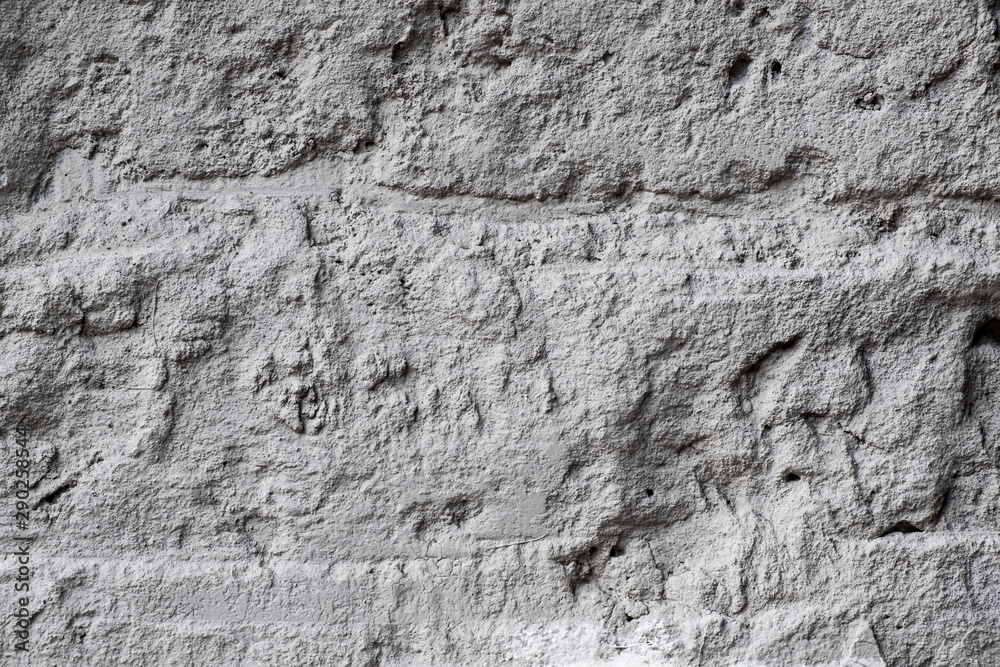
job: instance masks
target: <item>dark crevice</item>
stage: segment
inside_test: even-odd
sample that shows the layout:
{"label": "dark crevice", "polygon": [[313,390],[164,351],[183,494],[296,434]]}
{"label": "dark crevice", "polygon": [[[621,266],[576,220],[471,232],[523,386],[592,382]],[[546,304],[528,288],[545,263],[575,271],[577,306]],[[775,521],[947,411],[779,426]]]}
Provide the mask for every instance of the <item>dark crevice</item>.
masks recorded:
{"label": "dark crevice", "polygon": [[863,378],[867,389],[867,396],[864,402],[863,407],[869,403],[874,392],[874,376],[872,372],[871,365],[867,354],[864,348],[860,347],[857,351],[857,355],[860,360],[864,374]]}
{"label": "dark crevice", "polygon": [[775,82],[779,80],[781,76],[782,72],[782,64],[778,61],[772,61],[770,68],[770,79]]}
{"label": "dark crevice", "polygon": [[995,318],[991,318],[977,327],[974,333],[972,341],[972,346],[987,345],[987,344],[996,345],[1000,345],[1000,320]]}
{"label": "dark crevice", "polygon": [[444,4],[438,4],[437,9],[438,15],[441,22],[444,36],[449,37],[453,31],[453,23],[456,16],[459,13],[456,7],[449,6]]}
{"label": "dark crevice", "polygon": [[909,522],[904,520],[897,523],[889,529],[882,533],[883,537],[888,535],[897,533],[904,534],[910,534],[924,532],[919,528],[918,528]]}
{"label": "dark crevice", "polygon": [[76,485],[76,480],[70,480],[58,486],[41,498],[35,506],[36,508],[43,503],[53,504],[57,503],[62,496]]}
{"label": "dark crevice", "polygon": [[739,55],[733,62],[729,70],[729,83],[730,87],[735,87],[740,85],[746,80],[752,60],[748,55]]}

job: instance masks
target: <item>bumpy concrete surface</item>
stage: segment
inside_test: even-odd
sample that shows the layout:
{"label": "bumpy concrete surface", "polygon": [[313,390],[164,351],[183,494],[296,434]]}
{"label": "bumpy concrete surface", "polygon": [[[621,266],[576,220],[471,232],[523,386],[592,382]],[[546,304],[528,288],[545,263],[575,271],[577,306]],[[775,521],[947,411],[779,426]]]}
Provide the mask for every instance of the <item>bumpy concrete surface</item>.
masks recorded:
{"label": "bumpy concrete surface", "polygon": [[[30,537],[30,652],[16,651],[17,616],[6,616],[0,648],[4,665],[839,665],[1000,665],[1000,46],[994,3],[971,0],[360,1],[6,0],[0,4],[0,420],[3,442],[1,609],[19,614],[17,537]],[[15,523],[19,438],[30,453],[30,522]]]}

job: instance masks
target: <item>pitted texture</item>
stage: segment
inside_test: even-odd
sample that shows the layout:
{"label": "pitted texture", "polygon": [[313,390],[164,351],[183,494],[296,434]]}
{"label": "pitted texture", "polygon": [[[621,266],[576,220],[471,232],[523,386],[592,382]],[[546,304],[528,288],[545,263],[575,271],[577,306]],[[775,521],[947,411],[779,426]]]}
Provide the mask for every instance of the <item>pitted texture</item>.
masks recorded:
{"label": "pitted texture", "polygon": [[[0,142],[0,414],[5,470],[14,467],[15,428],[27,431],[31,453],[31,654],[15,653],[9,622],[0,649],[11,664],[426,665],[982,665],[1000,663],[1000,264],[998,31],[992,3],[711,0],[676,2],[207,3],[7,2],[0,17]],[[16,559],[3,556],[0,608],[14,610]],[[5,541],[15,536],[13,475],[0,486]]]}

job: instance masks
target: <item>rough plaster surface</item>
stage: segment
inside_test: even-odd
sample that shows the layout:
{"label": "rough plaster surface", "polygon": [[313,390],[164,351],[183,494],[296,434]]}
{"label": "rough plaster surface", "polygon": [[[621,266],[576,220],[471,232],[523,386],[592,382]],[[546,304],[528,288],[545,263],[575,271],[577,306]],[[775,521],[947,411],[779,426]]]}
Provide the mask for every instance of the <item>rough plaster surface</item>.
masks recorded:
{"label": "rough plaster surface", "polygon": [[[31,535],[30,653],[14,652],[13,619],[5,619],[0,654],[7,665],[838,665],[1000,665],[1000,49],[994,3],[970,0],[764,0],[347,2],[6,0],[0,4],[0,413],[4,542]],[[31,521],[26,532],[13,525],[17,427],[29,434]],[[0,607],[15,613],[16,556],[3,556]]]}

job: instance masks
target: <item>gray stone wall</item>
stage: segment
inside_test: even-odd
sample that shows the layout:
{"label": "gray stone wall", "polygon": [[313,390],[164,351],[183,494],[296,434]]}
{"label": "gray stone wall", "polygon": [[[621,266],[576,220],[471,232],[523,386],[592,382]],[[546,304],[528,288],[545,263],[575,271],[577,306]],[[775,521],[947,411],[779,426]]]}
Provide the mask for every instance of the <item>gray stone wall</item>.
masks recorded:
{"label": "gray stone wall", "polygon": [[292,2],[172,0],[0,2],[0,462],[2,663],[16,665],[810,665],[1000,665],[1000,42],[994,2],[799,0]]}

